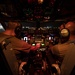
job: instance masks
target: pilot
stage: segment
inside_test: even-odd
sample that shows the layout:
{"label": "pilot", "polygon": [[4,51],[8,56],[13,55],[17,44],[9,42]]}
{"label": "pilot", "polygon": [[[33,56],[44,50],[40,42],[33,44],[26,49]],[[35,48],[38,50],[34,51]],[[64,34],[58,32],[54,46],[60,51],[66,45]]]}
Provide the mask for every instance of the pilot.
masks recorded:
{"label": "pilot", "polygon": [[[20,34],[22,27],[20,23],[21,22],[15,21],[8,21],[7,23],[6,30],[4,32],[0,33],[0,37],[10,36],[8,37],[10,37],[9,40],[11,43],[14,51],[19,64],[20,64],[19,69],[19,73],[22,74],[22,72],[23,74],[22,69],[24,72],[25,69],[26,72],[28,72],[29,63],[28,65],[29,61],[29,55],[31,50],[36,50],[37,49],[36,45],[35,47],[31,46],[31,44],[29,44],[26,42],[22,40],[20,40]],[[23,70],[23,67],[23,66],[27,67]]]}
{"label": "pilot", "polygon": [[[57,44],[58,45],[50,46],[50,49],[53,55],[55,55],[57,57],[56,60],[59,60],[59,62],[62,62],[63,59],[66,53],[69,49],[72,43],[75,43],[75,22],[72,21],[70,21],[65,24],[65,28],[68,29],[70,33],[70,35],[68,36],[69,37],[67,40],[68,40],[60,44]],[[57,59],[57,58],[59,58]]]}
{"label": "pilot", "polygon": [[[21,26],[20,22],[16,21],[9,21],[7,24],[6,30],[4,32],[0,33],[0,36],[10,36],[9,40],[10,40],[13,47],[15,53],[18,60],[20,60],[20,55],[21,57],[20,53],[29,53],[31,49],[32,51],[34,49],[35,51],[36,47],[33,48],[31,45],[24,41],[19,39],[19,38],[16,37],[20,34],[21,30]],[[18,34],[18,35],[17,36],[17,34]]]}

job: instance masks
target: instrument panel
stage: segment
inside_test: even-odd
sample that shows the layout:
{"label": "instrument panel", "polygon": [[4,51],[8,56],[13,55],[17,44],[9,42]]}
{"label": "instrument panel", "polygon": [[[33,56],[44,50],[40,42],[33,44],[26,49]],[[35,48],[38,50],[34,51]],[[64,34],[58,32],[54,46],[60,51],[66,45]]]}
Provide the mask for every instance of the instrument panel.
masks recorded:
{"label": "instrument panel", "polygon": [[57,34],[59,33],[55,30],[57,29],[47,28],[41,27],[37,29],[34,27],[30,27],[32,28],[23,28],[22,33],[21,37],[22,35],[21,40],[23,40],[29,43],[34,46],[37,45],[37,47],[42,47],[46,46],[46,43],[53,42],[55,40],[55,36],[59,35]]}

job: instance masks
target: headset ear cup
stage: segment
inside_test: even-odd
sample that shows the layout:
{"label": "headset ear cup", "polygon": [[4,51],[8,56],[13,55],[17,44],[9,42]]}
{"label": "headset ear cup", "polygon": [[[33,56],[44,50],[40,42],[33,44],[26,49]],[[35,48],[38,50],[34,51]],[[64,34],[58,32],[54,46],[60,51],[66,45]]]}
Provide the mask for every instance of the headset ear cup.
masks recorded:
{"label": "headset ear cup", "polygon": [[66,38],[64,37],[69,37],[70,33],[68,29],[65,28],[60,31],[60,36]]}
{"label": "headset ear cup", "polygon": [[19,33],[20,29],[18,25],[15,29],[15,32],[16,34]]}
{"label": "headset ear cup", "polygon": [[15,31],[16,37],[20,37],[22,28],[20,27],[22,26],[17,26],[15,29]]}
{"label": "headset ear cup", "polygon": [[69,40],[70,32],[68,29],[65,28],[60,31],[60,35],[61,43],[64,43],[68,41]]}

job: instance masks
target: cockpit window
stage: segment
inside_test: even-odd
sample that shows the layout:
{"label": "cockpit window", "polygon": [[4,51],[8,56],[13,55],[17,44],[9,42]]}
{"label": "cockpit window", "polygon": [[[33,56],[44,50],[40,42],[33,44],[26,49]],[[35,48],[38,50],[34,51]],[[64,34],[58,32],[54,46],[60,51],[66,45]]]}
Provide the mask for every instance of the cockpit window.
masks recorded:
{"label": "cockpit window", "polygon": [[5,30],[2,24],[0,22],[0,32],[6,31]]}

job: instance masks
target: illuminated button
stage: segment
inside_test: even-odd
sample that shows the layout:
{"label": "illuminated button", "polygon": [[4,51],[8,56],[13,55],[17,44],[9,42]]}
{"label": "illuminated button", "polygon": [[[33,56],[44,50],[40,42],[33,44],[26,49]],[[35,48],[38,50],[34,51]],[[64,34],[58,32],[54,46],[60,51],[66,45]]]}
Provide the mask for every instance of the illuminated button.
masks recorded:
{"label": "illuminated button", "polygon": [[46,44],[43,43],[40,45],[44,46]]}
{"label": "illuminated button", "polygon": [[32,45],[33,46],[35,46],[34,42]]}

